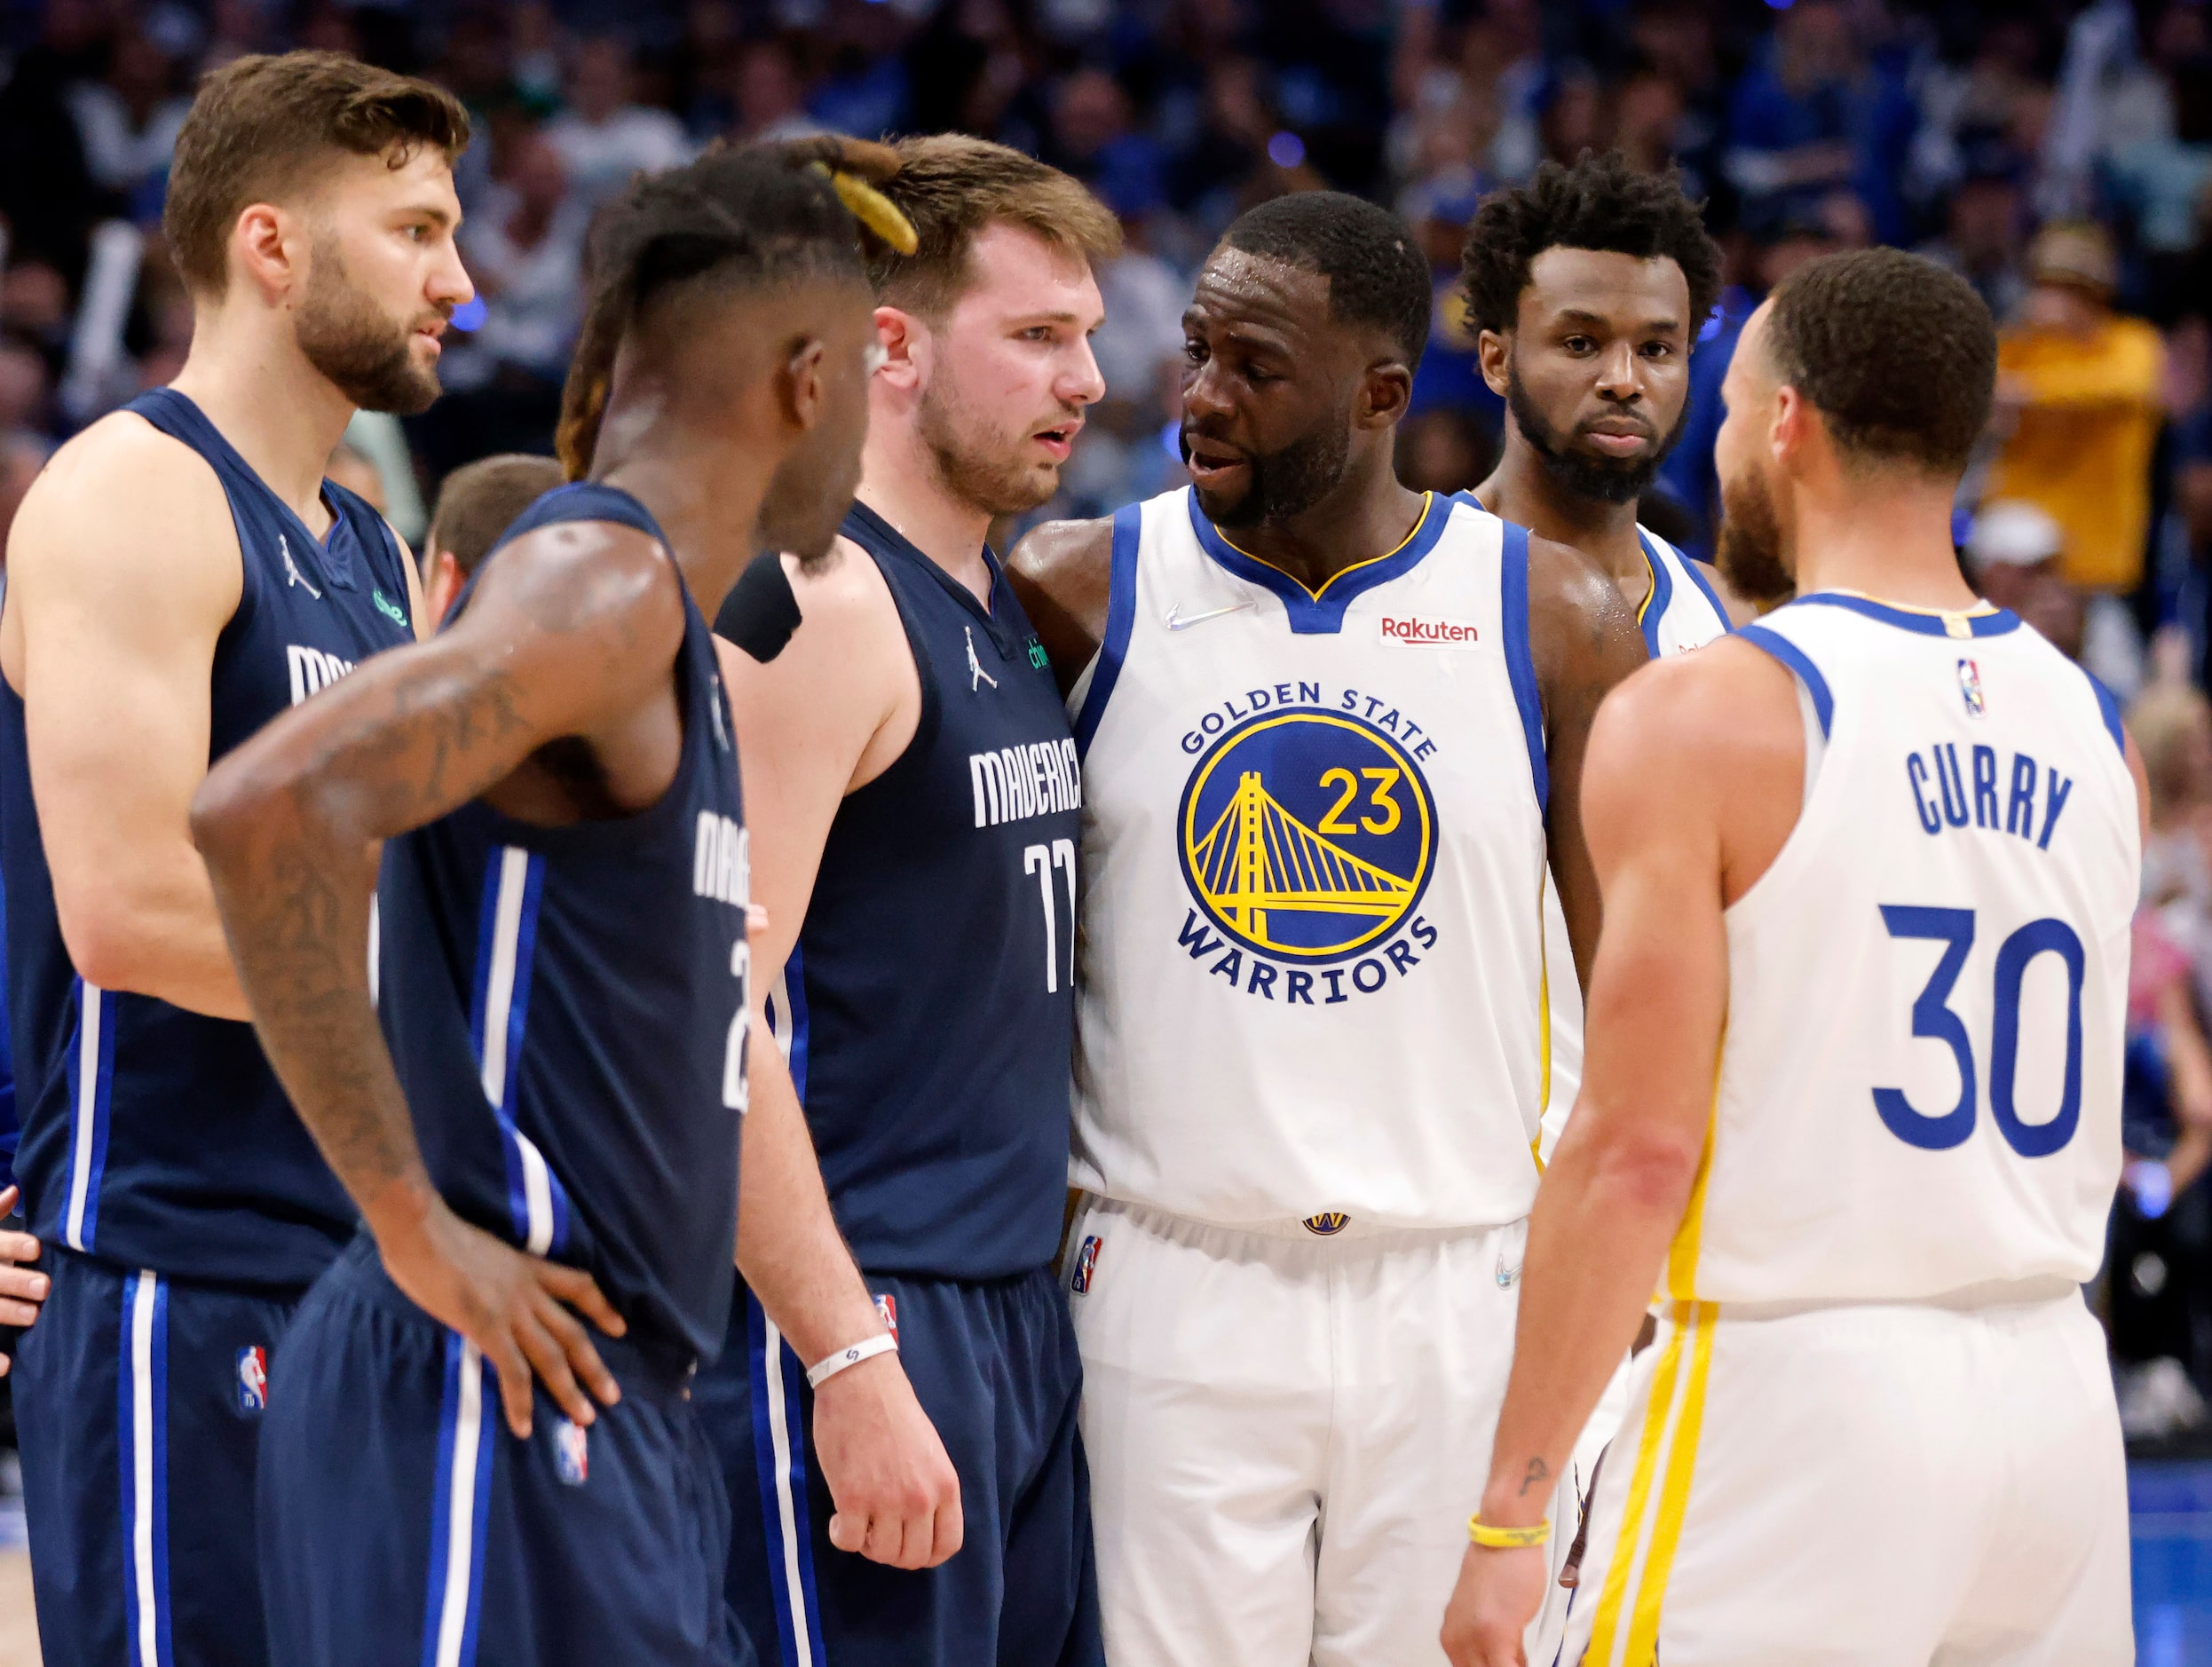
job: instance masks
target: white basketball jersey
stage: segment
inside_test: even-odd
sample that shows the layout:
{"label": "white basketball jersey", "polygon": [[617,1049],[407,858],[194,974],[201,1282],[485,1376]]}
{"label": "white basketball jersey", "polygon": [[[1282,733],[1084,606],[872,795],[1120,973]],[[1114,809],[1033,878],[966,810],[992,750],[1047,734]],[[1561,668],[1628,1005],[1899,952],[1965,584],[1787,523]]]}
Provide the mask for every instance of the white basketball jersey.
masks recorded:
{"label": "white basketball jersey", "polygon": [[2121,1102],[2129,936],[2140,865],[2137,800],[2111,697],[2011,612],[1935,615],[1828,591],[1800,599],[1741,634],[1792,669],[1807,696],[1808,786],[1797,823],[1770,868],[1726,914],[1730,992],[1713,1116],[1701,1174],[1666,1268],[1667,1295],[1707,1302],[1914,1300],[2041,1282],[2058,1291],[2095,1275],[2121,1164]]}
{"label": "white basketball jersey", "polygon": [[1340,573],[1317,594],[1229,544],[1185,488],[1116,516],[1107,641],[1071,698],[1086,779],[1073,1178],[1084,1189],[1231,1226],[1305,1221],[1310,1229],[1500,1224],[1525,1214],[1537,1179],[1531,1149],[1541,1106],[1544,756],[1528,628],[1527,537],[1465,500],[1433,496],[1404,545]]}
{"label": "white basketball jersey", "polygon": [[[1686,652],[1725,635],[1731,629],[1727,613],[1700,565],[1639,525],[1638,529],[1651,581],[1637,614],[1650,659]],[[1578,1093],[1583,1057],[1584,1006],[1563,913],[1554,888],[1547,888],[1544,906],[1550,1012],[1550,1078],[1539,1153],[1547,1163]]]}

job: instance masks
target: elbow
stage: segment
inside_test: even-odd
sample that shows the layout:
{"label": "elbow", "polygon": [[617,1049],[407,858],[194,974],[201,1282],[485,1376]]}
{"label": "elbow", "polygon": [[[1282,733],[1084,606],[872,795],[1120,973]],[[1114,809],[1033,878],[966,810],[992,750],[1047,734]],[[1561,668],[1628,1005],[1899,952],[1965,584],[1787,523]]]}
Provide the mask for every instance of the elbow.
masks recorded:
{"label": "elbow", "polygon": [[1696,1131],[1634,1130],[1601,1141],[1594,1156],[1597,1185],[1627,1210],[1675,1220],[1686,1211],[1703,1159],[1702,1128]]}
{"label": "elbow", "polygon": [[235,865],[250,843],[253,830],[263,819],[271,795],[265,785],[256,780],[251,770],[240,769],[234,757],[214,766],[194,794],[188,815],[192,840],[213,877]]}
{"label": "elbow", "polygon": [[145,990],[152,972],[150,951],[153,936],[132,920],[127,900],[110,894],[101,901],[81,900],[75,907],[58,893],[56,901],[64,945],[72,967],[87,984],[107,991]]}

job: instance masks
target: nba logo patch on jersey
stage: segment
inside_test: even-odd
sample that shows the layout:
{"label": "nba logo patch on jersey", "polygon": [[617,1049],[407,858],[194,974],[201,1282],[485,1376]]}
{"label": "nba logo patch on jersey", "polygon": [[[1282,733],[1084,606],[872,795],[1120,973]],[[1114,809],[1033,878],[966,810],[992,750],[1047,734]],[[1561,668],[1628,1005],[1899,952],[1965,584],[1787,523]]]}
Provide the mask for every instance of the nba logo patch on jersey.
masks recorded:
{"label": "nba logo patch on jersey", "polygon": [[896,1340],[898,1333],[896,1298],[889,1293],[877,1293],[873,1299],[874,1306],[889,1334]]}
{"label": "nba logo patch on jersey", "polygon": [[1304,1219],[1302,1225],[1316,1236],[1328,1236],[1342,1231],[1350,1220],[1347,1213],[1339,1212],[1324,1212]]}
{"label": "nba logo patch on jersey", "polygon": [[1338,960],[1386,936],[1409,917],[1429,881],[1436,849],[1432,792],[1409,751],[1381,727],[1347,711],[1296,710],[1258,715],[1227,731],[1200,759],[1183,792],[1179,828],[1185,881],[1213,926],[1250,952],[1310,962]]}
{"label": "nba logo patch on jersey", "polygon": [[265,1410],[267,1403],[267,1375],[265,1349],[259,1345],[239,1348],[236,1357],[236,1389],[239,1410],[243,1414],[257,1415]]}
{"label": "nba logo patch on jersey", "polygon": [[1086,1294],[1090,1289],[1102,1242],[1100,1236],[1086,1236],[1076,1258],[1070,1281],[1070,1290],[1075,1294]]}
{"label": "nba logo patch on jersey", "polygon": [[1967,715],[1974,719],[1986,716],[1987,707],[1977,663],[1973,660],[1963,658],[1957,661],[1956,672]]}
{"label": "nba logo patch on jersey", "polygon": [[587,1481],[589,1473],[589,1431],[570,1419],[564,1418],[555,1425],[555,1453],[557,1475],[563,1483],[572,1487],[581,1487]]}

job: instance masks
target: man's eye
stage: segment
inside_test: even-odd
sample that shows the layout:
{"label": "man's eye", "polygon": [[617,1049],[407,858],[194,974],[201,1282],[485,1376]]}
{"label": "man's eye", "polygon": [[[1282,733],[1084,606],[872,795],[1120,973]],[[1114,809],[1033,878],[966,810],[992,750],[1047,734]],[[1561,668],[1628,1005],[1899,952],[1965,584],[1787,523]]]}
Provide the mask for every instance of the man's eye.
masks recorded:
{"label": "man's eye", "polygon": [[1567,338],[1563,344],[1567,351],[1575,353],[1583,353],[1592,350],[1596,344],[1587,336],[1576,336]]}

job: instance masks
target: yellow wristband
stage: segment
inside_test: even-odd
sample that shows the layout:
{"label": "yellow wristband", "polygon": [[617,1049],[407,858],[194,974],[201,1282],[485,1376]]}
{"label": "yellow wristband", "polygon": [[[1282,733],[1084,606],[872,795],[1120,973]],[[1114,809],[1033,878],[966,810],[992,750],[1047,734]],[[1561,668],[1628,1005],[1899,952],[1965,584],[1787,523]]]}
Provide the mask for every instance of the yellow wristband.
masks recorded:
{"label": "yellow wristband", "polygon": [[1469,1518],[1468,1528],[1470,1538],[1474,1545],[1491,1549],[1512,1549],[1535,1547],[1545,1544],[1550,1537],[1551,1525],[1548,1519],[1530,1527],[1520,1528],[1505,1528],[1485,1525],[1477,1515]]}

